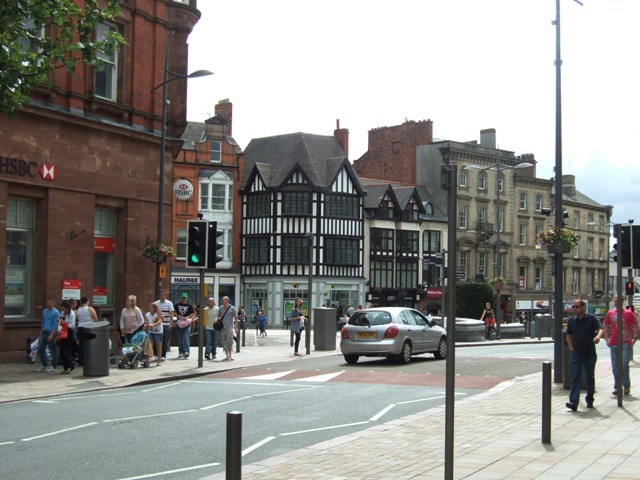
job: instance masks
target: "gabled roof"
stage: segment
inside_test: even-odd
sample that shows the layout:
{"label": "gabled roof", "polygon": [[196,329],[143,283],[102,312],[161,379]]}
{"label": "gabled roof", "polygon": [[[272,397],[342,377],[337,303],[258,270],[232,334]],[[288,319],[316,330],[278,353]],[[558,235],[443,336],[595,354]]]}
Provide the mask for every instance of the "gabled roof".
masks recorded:
{"label": "gabled roof", "polygon": [[280,188],[292,174],[299,170],[305,176],[311,187],[322,189],[329,187],[343,168],[347,168],[354,180],[355,187],[360,190],[360,186],[343,149],[335,137],[310,134],[298,132],[294,133],[254,139],[251,140],[245,151],[245,175],[243,180],[244,186],[256,174],[260,174],[267,188]]}
{"label": "gabled roof", "polygon": [[184,143],[182,149],[185,150],[196,150],[196,143],[202,143],[206,138],[204,132],[204,123],[200,122],[187,122],[187,125],[183,134],[181,138],[183,139]]}

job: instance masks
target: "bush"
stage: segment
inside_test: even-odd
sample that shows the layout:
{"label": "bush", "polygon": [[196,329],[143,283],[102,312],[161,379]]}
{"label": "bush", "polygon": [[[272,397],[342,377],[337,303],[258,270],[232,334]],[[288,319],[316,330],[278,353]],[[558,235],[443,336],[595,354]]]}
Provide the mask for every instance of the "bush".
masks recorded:
{"label": "bush", "polygon": [[471,282],[465,281],[456,283],[456,317],[467,318],[480,319],[486,303],[490,303],[493,307],[494,299],[493,288],[486,282]]}

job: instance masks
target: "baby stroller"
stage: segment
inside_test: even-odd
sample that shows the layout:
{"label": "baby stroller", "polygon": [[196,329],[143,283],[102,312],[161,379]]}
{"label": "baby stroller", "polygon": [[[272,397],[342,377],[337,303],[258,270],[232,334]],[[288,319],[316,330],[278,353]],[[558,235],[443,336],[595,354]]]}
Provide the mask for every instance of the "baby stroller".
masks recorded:
{"label": "baby stroller", "polygon": [[144,352],[144,346],[148,336],[145,331],[141,330],[134,335],[131,340],[131,343],[125,343],[122,347],[122,358],[118,364],[118,368],[123,369],[128,366],[131,368],[137,368],[141,361],[143,365],[146,369],[150,366],[149,357]]}

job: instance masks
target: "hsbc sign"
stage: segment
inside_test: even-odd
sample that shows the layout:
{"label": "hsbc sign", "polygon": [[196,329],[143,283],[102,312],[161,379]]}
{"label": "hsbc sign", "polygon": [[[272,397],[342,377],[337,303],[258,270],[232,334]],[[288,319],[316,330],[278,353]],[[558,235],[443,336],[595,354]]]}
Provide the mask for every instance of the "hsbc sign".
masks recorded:
{"label": "hsbc sign", "polygon": [[183,179],[179,179],[174,183],[173,188],[173,193],[175,197],[179,200],[188,200],[192,196],[194,192],[194,188],[192,184],[189,180]]}
{"label": "hsbc sign", "polygon": [[0,175],[13,175],[22,177],[26,176],[34,178],[39,174],[45,180],[53,181],[56,176],[56,167],[48,162],[40,164],[40,165],[36,162],[19,159],[10,157],[0,156]]}

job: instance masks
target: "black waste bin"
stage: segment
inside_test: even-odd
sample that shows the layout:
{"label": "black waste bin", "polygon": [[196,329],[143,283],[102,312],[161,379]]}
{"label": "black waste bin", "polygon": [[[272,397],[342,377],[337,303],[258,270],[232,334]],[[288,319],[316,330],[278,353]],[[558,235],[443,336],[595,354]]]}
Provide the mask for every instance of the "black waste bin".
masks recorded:
{"label": "black waste bin", "polygon": [[[571,378],[570,369],[570,359],[569,350],[568,346],[566,342],[566,329],[563,329],[562,334],[562,348],[563,354],[562,358],[563,374],[563,388],[569,391],[570,387]],[[581,378],[581,389],[586,389],[586,372],[583,366]]]}
{"label": "black waste bin", "polygon": [[107,321],[99,321],[84,326],[83,339],[83,372],[84,376],[109,376],[109,329],[110,323]]}

